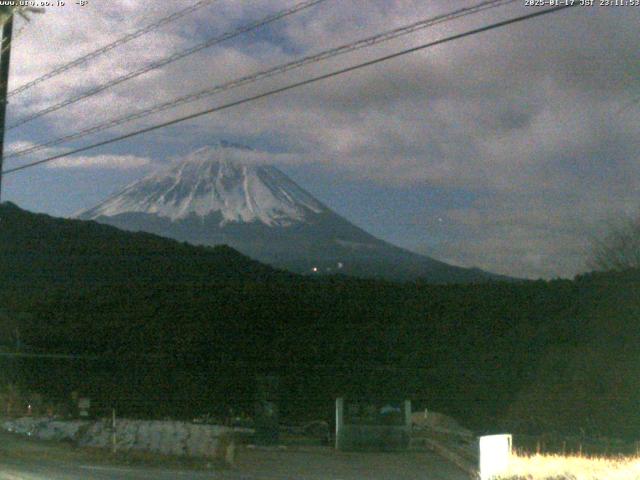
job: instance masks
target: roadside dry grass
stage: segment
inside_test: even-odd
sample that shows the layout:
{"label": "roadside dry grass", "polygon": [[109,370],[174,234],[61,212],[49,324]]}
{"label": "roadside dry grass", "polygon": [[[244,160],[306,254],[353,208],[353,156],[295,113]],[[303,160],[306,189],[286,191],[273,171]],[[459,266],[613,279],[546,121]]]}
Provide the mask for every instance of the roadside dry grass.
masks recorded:
{"label": "roadside dry grass", "polygon": [[508,474],[500,478],[504,480],[640,480],[640,457],[624,457],[612,458],[577,456],[547,455],[515,455],[511,458]]}

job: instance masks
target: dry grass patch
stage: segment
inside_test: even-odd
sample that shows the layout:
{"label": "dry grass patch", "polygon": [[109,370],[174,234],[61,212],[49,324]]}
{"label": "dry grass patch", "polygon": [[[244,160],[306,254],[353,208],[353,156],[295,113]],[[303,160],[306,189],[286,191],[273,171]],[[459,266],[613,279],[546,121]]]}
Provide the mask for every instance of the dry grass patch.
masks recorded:
{"label": "dry grass patch", "polygon": [[612,458],[577,456],[547,455],[534,455],[530,456],[520,455],[513,455],[511,459],[508,474],[500,478],[511,480],[640,480],[640,457],[626,457]]}

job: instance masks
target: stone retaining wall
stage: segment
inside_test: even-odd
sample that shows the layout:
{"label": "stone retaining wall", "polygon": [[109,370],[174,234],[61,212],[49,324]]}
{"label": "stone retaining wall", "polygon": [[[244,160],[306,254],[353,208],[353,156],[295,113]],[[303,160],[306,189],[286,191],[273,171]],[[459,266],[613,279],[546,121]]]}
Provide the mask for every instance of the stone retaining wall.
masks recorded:
{"label": "stone retaining wall", "polygon": [[[151,421],[118,419],[116,423],[116,445],[119,450],[142,450],[170,455],[200,457],[224,457],[227,441],[237,429],[214,425],[204,425],[173,421]],[[72,441],[81,446],[98,447],[112,447],[112,429],[110,420],[97,421],[75,420],[64,421],[55,419],[28,417],[1,421],[0,426],[3,430],[45,440]]]}

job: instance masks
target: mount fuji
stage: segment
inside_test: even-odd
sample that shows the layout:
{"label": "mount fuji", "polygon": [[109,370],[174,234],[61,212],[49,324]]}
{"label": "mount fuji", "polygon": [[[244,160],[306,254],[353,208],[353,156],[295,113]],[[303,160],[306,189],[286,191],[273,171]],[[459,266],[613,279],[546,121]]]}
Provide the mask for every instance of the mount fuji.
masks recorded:
{"label": "mount fuji", "polygon": [[479,282],[503,278],[480,270],[457,267],[396,247],[365,232],[328,208],[275,167],[249,164],[245,160],[253,151],[222,142],[216,147],[207,147],[197,150],[166,171],[148,176],[128,186],[124,190],[92,208],[75,216],[80,219],[93,220],[131,231],[143,231],[198,245],[213,245],[226,244],[255,259],[274,266],[300,273],[340,273],[348,275],[404,280],[420,279],[435,283]]}

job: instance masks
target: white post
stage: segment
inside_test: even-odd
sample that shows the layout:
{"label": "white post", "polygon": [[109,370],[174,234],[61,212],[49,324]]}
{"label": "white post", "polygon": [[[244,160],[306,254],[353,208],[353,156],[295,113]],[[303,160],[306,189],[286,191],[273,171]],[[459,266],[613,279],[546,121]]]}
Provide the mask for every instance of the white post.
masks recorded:
{"label": "white post", "polygon": [[404,408],[405,428],[406,426],[409,430],[411,430],[412,422],[412,410],[411,401],[409,400],[405,400],[404,403]]}
{"label": "white post", "polygon": [[117,447],[116,426],[116,411],[114,407],[112,410],[112,453],[115,454],[116,452]]}
{"label": "white post", "polygon": [[335,433],[335,448],[339,450],[341,446],[339,442],[340,442],[340,437],[343,425],[344,417],[344,398],[336,398],[336,415],[335,422],[336,420]]}
{"label": "white post", "polygon": [[499,435],[492,435],[480,437],[479,446],[480,480],[491,480],[507,472],[512,449],[512,435],[508,434],[501,434]]}

